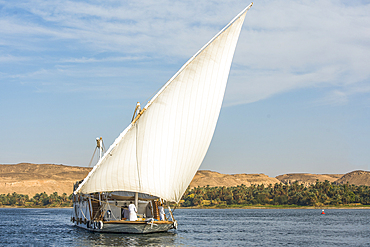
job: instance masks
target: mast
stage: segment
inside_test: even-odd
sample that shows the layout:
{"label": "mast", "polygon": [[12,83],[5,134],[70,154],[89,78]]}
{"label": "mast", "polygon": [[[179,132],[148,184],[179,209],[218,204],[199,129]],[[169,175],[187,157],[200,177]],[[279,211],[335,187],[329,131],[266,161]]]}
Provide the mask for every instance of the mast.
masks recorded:
{"label": "mast", "polygon": [[135,206],[138,211],[138,192],[135,192]]}
{"label": "mast", "polygon": [[102,157],[103,153],[103,142],[102,137],[98,138],[100,137],[96,138],[97,146],[97,147],[99,150],[99,161]]}

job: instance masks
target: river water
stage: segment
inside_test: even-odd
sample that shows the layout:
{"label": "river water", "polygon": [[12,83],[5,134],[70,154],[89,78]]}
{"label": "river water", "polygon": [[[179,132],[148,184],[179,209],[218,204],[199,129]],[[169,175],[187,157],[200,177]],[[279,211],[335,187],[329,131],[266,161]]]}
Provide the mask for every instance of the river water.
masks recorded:
{"label": "river water", "polygon": [[179,223],[178,230],[166,233],[142,235],[128,234],[113,234],[93,233],[73,226],[70,221],[71,209],[23,209],[19,208],[13,209],[1,208],[0,213],[0,246],[370,246],[370,210],[352,209],[327,209],[325,215],[321,215],[321,210],[315,209],[186,209],[177,209],[174,216]]}

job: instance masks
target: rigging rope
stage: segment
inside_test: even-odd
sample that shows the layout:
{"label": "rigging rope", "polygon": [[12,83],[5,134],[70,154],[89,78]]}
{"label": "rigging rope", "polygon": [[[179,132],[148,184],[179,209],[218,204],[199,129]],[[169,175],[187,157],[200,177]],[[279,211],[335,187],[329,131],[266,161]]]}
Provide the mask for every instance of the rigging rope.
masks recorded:
{"label": "rigging rope", "polygon": [[89,164],[88,167],[90,167],[93,159],[95,155],[96,151],[98,147],[96,147],[93,154]]}
{"label": "rigging rope", "polygon": [[[107,199],[106,198],[106,202],[104,202],[108,204],[109,211],[110,209],[111,214],[115,220],[119,220],[114,216],[112,209],[111,211],[111,206]],[[113,205],[115,207],[119,207],[114,205]]]}
{"label": "rigging rope", "polygon": [[87,218],[83,212],[81,207],[79,205],[79,208],[83,216],[87,221],[88,219]]}
{"label": "rigging rope", "polygon": [[[96,146],[91,159],[89,163],[88,167],[91,167],[91,165],[95,155],[97,149],[99,149],[99,146],[98,145]],[[106,150],[103,139],[101,139],[102,145],[102,153],[104,154]]]}

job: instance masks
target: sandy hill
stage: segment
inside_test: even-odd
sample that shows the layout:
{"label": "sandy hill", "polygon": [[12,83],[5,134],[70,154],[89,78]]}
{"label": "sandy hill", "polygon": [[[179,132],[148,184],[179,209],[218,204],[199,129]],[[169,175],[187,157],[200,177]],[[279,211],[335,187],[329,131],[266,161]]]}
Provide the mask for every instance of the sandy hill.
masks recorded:
{"label": "sandy hill", "polygon": [[350,184],[359,185],[363,185],[370,186],[370,172],[366,171],[356,170],[358,171],[353,171],[346,174],[342,176],[342,177],[335,181],[338,184],[346,184],[347,182]]}
{"label": "sandy hill", "polygon": [[46,192],[48,194],[50,194],[57,191],[60,195],[64,193],[71,194],[73,189],[73,183],[84,178],[92,168],[70,166],[49,164],[38,164],[20,163],[22,164],[10,165],[0,165],[0,194],[4,194],[16,192],[20,194],[26,194],[33,197],[36,193]]}
{"label": "sandy hill", "polygon": [[289,174],[286,174],[277,176],[276,178],[283,183],[287,184],[291,184],[297,181],[299,184],[303,184],[306,186],[316,183],[316,180],[320,180],[318,181],[323,182],[327,180],[330,182],[334,182],[336,181],[344,175],[342,174],[319,174],[299,173],[293,173]]}
{"label": "sandy hill", "polygon": [[[33,197],[36,193],[46,192],[48,195],[54,192],[71,194],[73,185],[77,180],[82,180],[92,168],[49,164],[36,164],[22,163],[14,165],[0,165],[0,194],[4,194],[16,192],[20,194],[26,194]],[[190,184],[190,188],[201,186],[224,186],[229,187],[243,184],[249,186],[252,184],[261,184],[268,185],[282,182],[290,184],[296,181],[307,186],[317,181],[315,180],[323,181],[327,180],[331,182],[335,182],[340,184],[347,183],[358,185],[366,185],[370,186],[370,172],[364,171],[354,171],[344,175],[338,174],[325,174],[321,175],[317,174],[299,173],[281,175],[274,178],[269,177],[263,174],[237,174],[229,175],[207,170],[199,170]]]}
{"label": "sandy hill", "polygon": [[[70,166],[49,164],[36,164],[22,163],[15,165],[0,165],[0,194],[4,194],[16,192],[20,194],[26,194],[30,196],[34,196],[37,193],[45,192],[50,194],[56,191],[60,194],[64,193],[71,194],[73,185],[77,180],[82,180],[92,168]],[[237,174],[231,175],[205,170],[199,170],[196,174],[190,185],[191,188],[201,186],[206,186],[208,185],[212,187],[217,186],[235,186],[243,184],[249,186],[252,184],[263,184],[265,185],[279,183],[279,180],[267,176],[263,174]]]}
{"label": "sandy hill", "polygon": [[280,183],[279,179],[269,177],[263,174],[235,174],[231,175],[227,174],[223,174],[207,170],[199,170],[194,177],[190,184],[190,188],[201,186],[205,186],[209,185],[210,187],[223,186],[229,187],[243,184],[249,186],[252,184],[262,184],[267,185],[271,184]]}

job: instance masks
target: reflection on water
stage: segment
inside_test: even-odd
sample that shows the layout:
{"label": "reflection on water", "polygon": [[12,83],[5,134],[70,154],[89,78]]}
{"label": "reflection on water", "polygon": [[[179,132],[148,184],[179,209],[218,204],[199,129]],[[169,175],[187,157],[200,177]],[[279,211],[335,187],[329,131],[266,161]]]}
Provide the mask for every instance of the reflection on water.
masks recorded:
{"label": "reflection on water", "polygon": [[[83,229],[79,229],[81,235],[80,235],[76,236],[75,242],[79,245],[87,246],[94,242],[94,245],[105,246],[176,246],[175,241],[177,234],[173,232],[161,233],[146,234],[142,235],[134,234],[119,234],[101,233],[89,232]],[[85,236],[81,239],[81,236]]]}
{"label": "reflection on water", "polygon": [[370,246],[369,240],[370,232],[370,210],[344,210],[334,209],[326,210],[326,215],[321,215],[321,209],[210,209],[204,210],[186,209],[176,209],[175,216],[179,223],[179,227],[177,231],[172,230],[166,233],[140,234],[112,234],[91,232],[74,226],[70,221],[71,209],[0,209],[0,246],[336,246]]}

